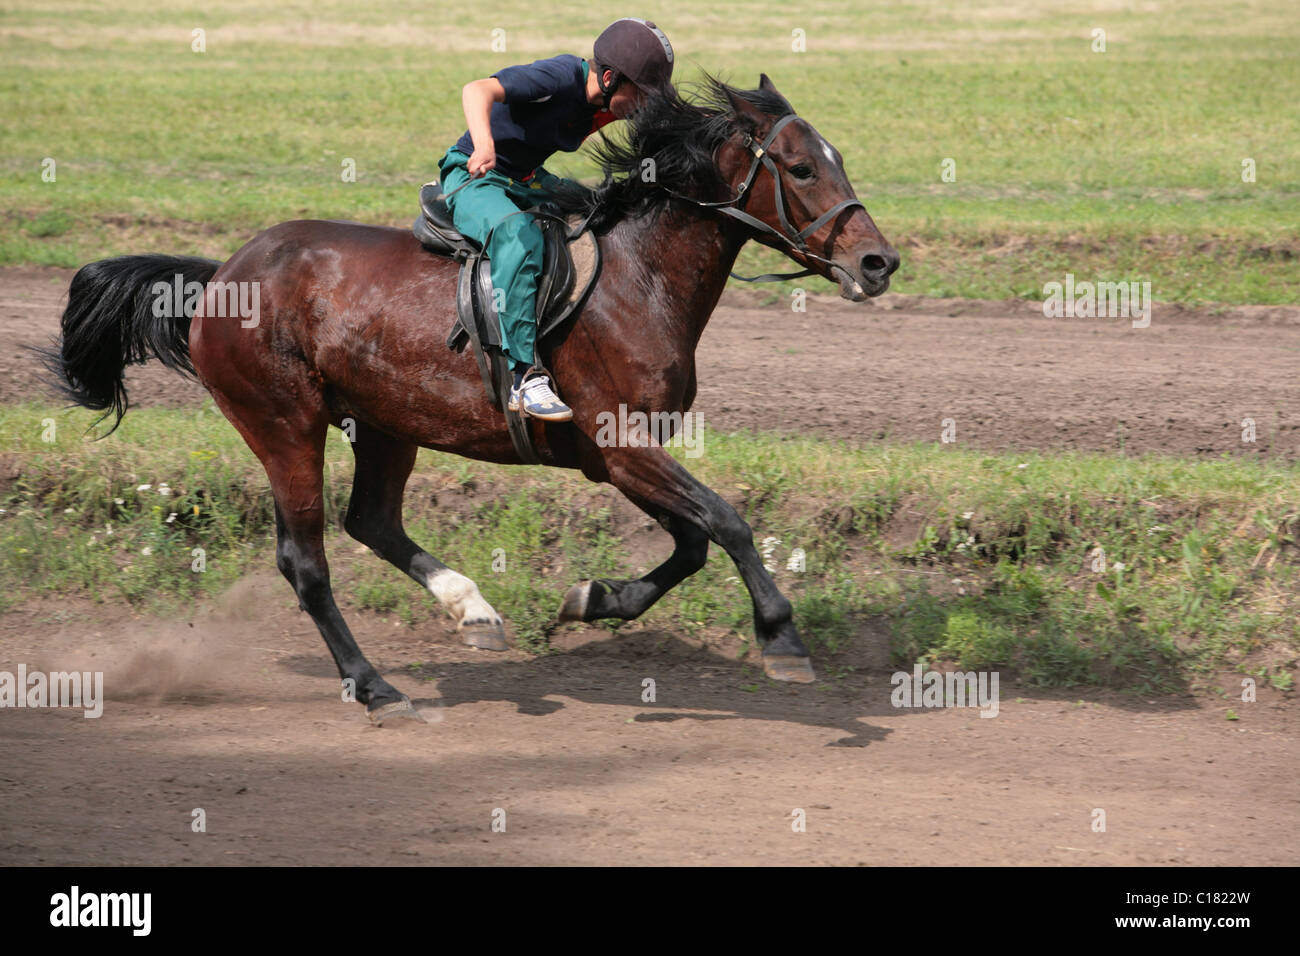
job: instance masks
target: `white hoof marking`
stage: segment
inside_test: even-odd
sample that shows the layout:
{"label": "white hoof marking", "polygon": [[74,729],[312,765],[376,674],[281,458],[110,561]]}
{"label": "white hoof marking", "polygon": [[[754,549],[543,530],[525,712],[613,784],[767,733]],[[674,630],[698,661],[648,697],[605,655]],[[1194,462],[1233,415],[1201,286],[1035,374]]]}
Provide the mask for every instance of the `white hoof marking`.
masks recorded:
{"label": "white hoof marking", "polygon": [[468,624],[502,623],[502,619],[484,599],[475,583],[470,579],[450,569],[442,569],[428,576],[426,585],[435,598],[447,608],[452,617],[458,621],[458,629]]}

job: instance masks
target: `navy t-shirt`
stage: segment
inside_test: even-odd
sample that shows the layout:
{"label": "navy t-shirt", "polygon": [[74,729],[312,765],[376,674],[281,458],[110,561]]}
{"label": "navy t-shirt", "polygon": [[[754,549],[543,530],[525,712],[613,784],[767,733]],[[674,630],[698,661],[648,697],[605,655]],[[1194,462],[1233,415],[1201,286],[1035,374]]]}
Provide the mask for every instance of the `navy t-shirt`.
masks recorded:
{"label": "navy t-shirt", "polygon": [[[557,150],[575,152],[589,134],[614,117],[586,100],[587,63],[581,58],[568,53],[524,65],[511,66],[494,73],[505,91],[505,103],[493,103],[490,114],[490,126],[497,158],[496,169],[516,180],[525,179]],[[475,147],[467,129],[453,148],[469,156]]]}

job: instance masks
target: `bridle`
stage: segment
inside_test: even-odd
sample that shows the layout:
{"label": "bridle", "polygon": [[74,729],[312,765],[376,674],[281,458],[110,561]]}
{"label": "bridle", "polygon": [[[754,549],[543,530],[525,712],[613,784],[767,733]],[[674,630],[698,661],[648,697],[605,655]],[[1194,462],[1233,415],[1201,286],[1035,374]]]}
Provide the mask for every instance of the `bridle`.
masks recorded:
{"label": "bridle", "polygon": [[[713,208],[740,221],[757,230],[773,235],[808,258],[821,262],[834,269],[845,271],[844,267],[812,252],[806,242],[807,238],[845,209],[857,206],[866,209],[858,198],[848,198],[836,204],[803,229],[797,231],[787,218],[779,168],[768,153],[769,148],[782,128],[788,123],[799,118],[796,114],[791,113],[779,118],[759,144],[750,133],[744,134],[743,145],[754,154],[749,170],[733,197],[721,202],[706,202],[668,190],[670,195],[702,207]],[[746,199],[760,164],[767,168],[774,182],[775,203],[781,227],[779,231],[737,207]],[[813,269],[795,272],[745,277],[732,272],[731,277],[747,282],[776,281],[816,274]]]}

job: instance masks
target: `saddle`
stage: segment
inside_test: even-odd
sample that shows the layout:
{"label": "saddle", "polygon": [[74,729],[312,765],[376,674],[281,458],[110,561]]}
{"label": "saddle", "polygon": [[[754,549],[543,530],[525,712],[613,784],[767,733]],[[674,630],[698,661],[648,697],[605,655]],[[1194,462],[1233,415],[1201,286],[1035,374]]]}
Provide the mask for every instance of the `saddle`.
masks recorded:
{"label": "saddle", "polygon": [[[458,232],[437,181],[423,185],[420,192],[421,213],[411,230],[427,251],[449,257],[461,264],[457,288],[457,318],[446,341],[449,348],[459,353],[470,343],[489,402],[505,413],[509,432],[517,453],[527,464],[541,463],[531,440],[531,433],[522,413],[508,411],[508,398],[513,376],[502,347],[499,317],[495,307],[489,258],[476,241]],[[564,220],[543,204],[523,214],[535,213],[544,238],[543,268],[536,297],[538,329],[536,340],[538,352],[544,340],[581,307],[599,272],[600,254],[595,235],[586,229],[588,219],[574,217]]]}

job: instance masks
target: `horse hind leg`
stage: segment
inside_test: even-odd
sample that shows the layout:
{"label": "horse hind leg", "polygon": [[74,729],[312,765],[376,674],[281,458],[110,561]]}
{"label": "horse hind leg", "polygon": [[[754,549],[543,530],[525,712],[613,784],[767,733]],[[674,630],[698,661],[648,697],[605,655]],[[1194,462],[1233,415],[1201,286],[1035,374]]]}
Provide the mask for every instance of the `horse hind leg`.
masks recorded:
{"label": "horse hind leg", "polygon": [[504,651],[509,647],[501,617],[485,600],[472,580],[441,563],[415,544],[406,534],[402,522],[402,508],[405,486],[418,452],[417,446],[394,438],[369,425],[358,423],[353,444],[356,465],[353,488],[344,527],[351,536],[429,590],[457,622],[457,627],[465,644],[482,649]]}
{"label": "horse hind leg", "polygon": [[261,461],[269,477],[275,504],[278,568],[294,589],[301,608],[310,615],[335,660],[340,676],[374,722],[403,715],[421,719],[408,698],[386,681],[362,653],[334,600],[324,546],[323,452],[328,422],[323,404],[306,403],[291,409],[277,409],[280,414],[243,407],[219,390],[209,387],[220,407]]}

